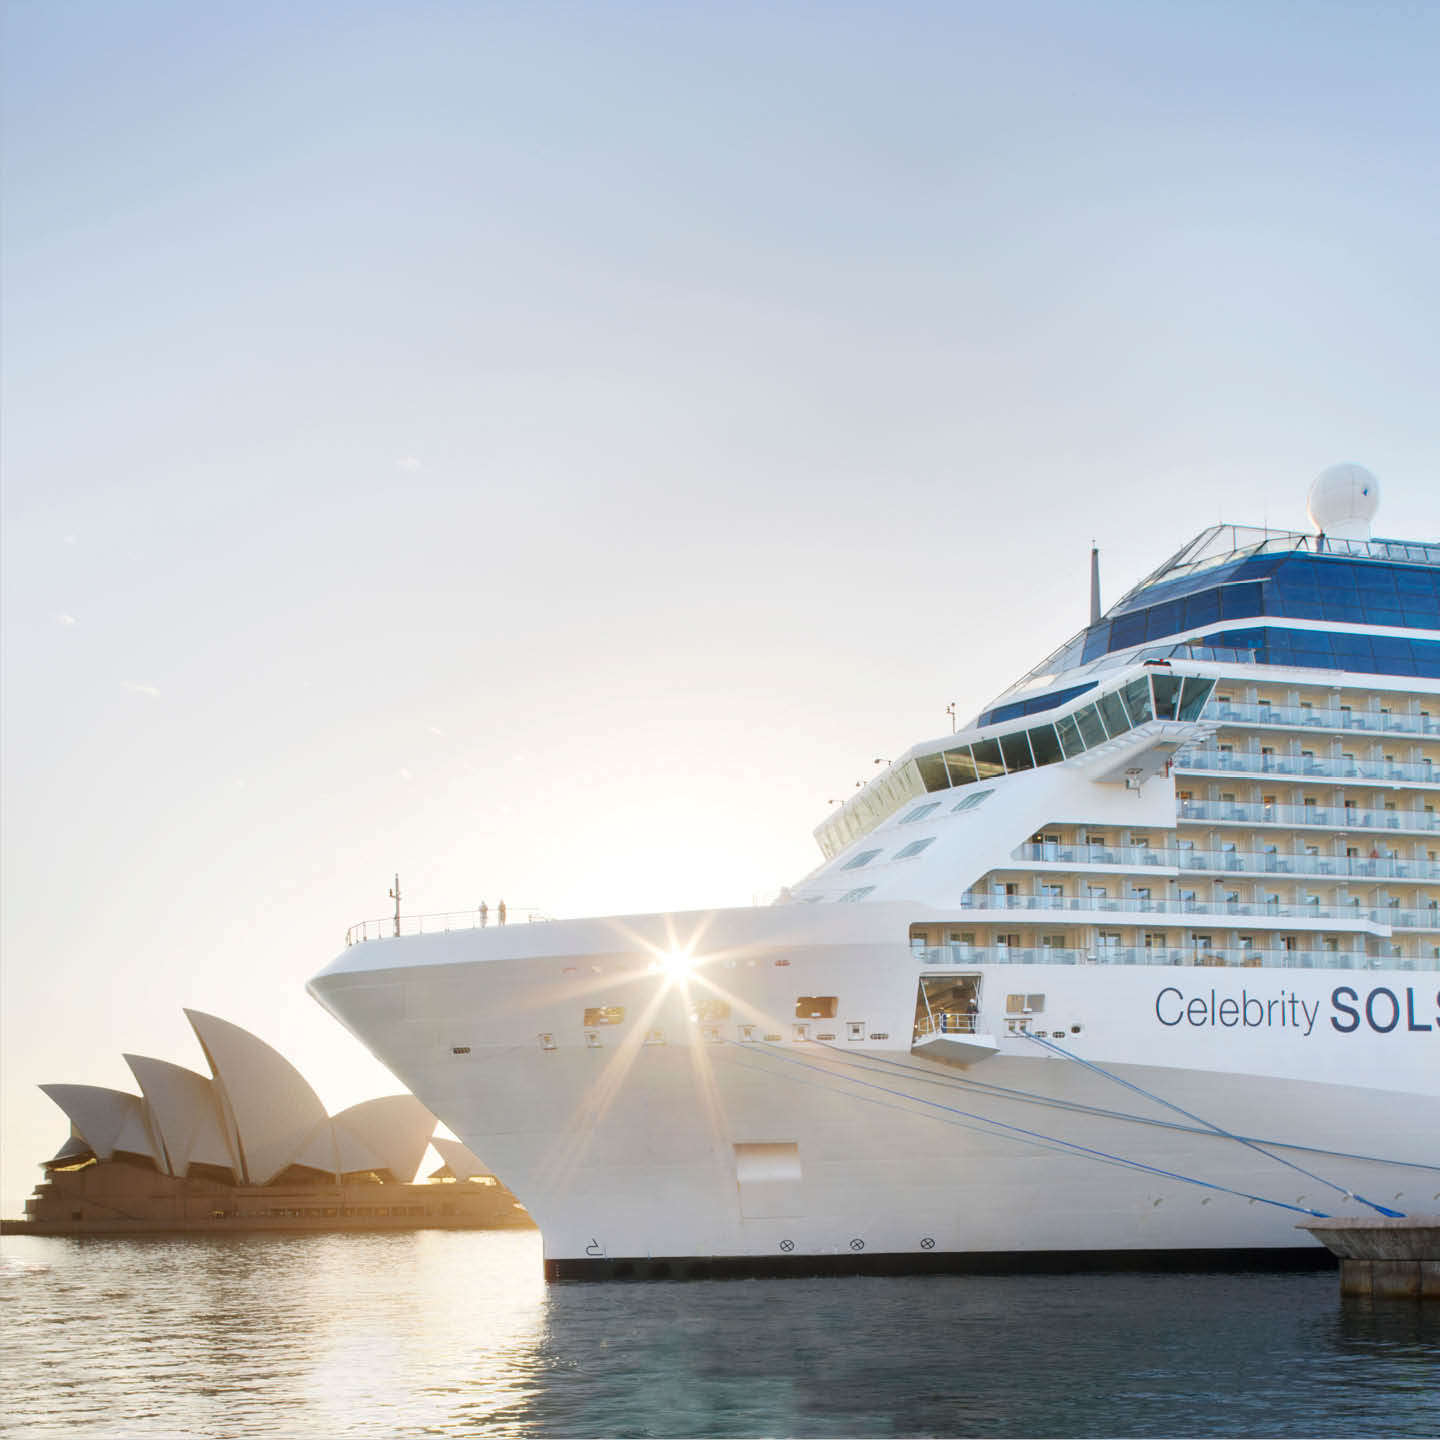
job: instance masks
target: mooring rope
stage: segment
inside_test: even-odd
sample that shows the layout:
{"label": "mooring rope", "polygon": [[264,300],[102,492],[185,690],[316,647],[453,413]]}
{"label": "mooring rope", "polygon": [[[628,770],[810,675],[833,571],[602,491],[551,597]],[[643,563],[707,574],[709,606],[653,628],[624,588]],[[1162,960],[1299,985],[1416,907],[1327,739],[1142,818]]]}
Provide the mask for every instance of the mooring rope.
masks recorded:
{"label": "mooring rope", "polygon": [[1219,1136],[1236,1142],[1267,1158],[1287,1167],[1348,1199],[1356,1200],[1388,1218],[1405,1218],[1404,1213],[1368,1199],[1266,1148],[1257,1142],[1236,1134],[1072,1052],[1044,1037],[1021,1029],[1018,1034],[1076,1064],[1188,1119]]}
{"label": "mooring rope", "polygon": [[[1253,1194],[1158,1167],[1143,1162],[977,1114],[887,1086],[849,1076],[842,1076],[845,1083],[873,1090],[956,1116],[1051,1147],[1216,1192],[1318,1218],[1330,1218],[1328,1214],[1304,1206]],[[764,1046],[761,1052],[771,1059],[824,1074],[823,1068]],[[758,1048],[752,1044],[726,1039],[723,1044],[739,1051],[754,1051]],[[763,1071],[762,1067],[751,1065],[746,1067]]]}

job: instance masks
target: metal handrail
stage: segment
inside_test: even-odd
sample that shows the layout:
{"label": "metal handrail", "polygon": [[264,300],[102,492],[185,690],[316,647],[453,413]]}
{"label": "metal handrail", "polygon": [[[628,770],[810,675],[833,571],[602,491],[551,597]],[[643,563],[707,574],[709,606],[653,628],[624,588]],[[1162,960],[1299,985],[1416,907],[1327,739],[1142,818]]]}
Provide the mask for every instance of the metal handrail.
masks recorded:
{"label": "metal handrail", "polygon": [[1273,775],[1300,778],[1318,777],[1340,779],[1356,779],[1431,785],[1440,785],[1440,772],[1432,763],[1359,760],[1342,757],[1309,757],[1241,751],[1224,752],[1192,749],[1179,751],[1172,762],[1174,771],[1197,771]]}
{"label": "metal handrail", "polygon": [[921,966],[967,966],[991,964],[1032,965],[1073,965],[1176,966],[1351,970],[1394,969],[1408,971],[1440,971],[1440,957],[1379,955],[1350,951],[1262,949],[1231,946],[1208,950],[1191,947],[1097,947],[1093,949],[1004,946],[951,946],[912,948],[911,955]]}
{"label": "metal handrail", "polygon": [[1427,715],[1331,708],[1320,709],[1292,706],[1212,701],[1205,718],[1245,723],[1375,734],[1440,735],[1440,718]]}
{"label": "metal handrail", "polygon": [[1377,918],[1379,923],[1393,924],[1394,910],[1372,911],[1355,907],[1323,906],[1316,904],[1284,904],[1266,901],[1203,901],[1199,899],[1159,899],[1136,896],[1094,896],[1072,897],[1049,895],[991,894],[972,892],[961,894],[961,909],[976,910],[1070,912],[1120,912],[1189,915],[1218,918],[1229,915],[1335,919],[1353,922],[1359,919]]}
{"label": "metal handrail", "polygon": [[[370,940],[478,929],[500,924],[496,909],[489,910],[483,917],[478,908],[470,911],[432,913],[397,917],[392,915],[359,922],[346,930],[346,947]],[[533,907],[506,906],[505,923],[538,923],[551,919]]]}
{"label": "metal handrail", "polygon": [[1335,877],[1440,880],[1440,862],[1395,856],[1366,857],[1300,854],[1284,852],[1252,852],[1201,850],[1186,848],[1084,845],[1064,845],[1056,843],[1028,843],[1017,848],[1014,859],[1103,867],[1150,866],[1188,871],[1279,874]]}
{"label": "metal handrail", "polygon": [[1341,805],[1294,805],[1223,801],[1217,802],[1188,800],[1179,802],[1177,817],[1180,821],[1196,820],[1236,821],[1246,823],[1323,827],[1329,829],[1378,829],[1416,831],[1428,833],[1440,832],[1440,814],[1424,811],[1392,811]]}
{"label": "metal handrail", "polygon": [[914,1038],[919,1039],[931,1035],[967,1034],[972,1036],[979,1033],[979,1012],[938,1011],[929,1013],[917,1021],[914,1028]]}

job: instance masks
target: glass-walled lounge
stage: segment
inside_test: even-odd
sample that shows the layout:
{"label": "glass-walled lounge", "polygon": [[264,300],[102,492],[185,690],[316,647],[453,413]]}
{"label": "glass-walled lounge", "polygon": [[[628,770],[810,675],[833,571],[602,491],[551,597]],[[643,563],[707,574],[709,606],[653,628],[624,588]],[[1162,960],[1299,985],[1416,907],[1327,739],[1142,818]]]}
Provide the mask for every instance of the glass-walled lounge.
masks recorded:
{"label": "glass-walled lounge", "polygon": [[1075,758],[1152,719],[1190,721],[1198,719],[1215,685],[1213,678],[1185,677],[1158,670],[1142,676],[1051,722],[962,743],[913,758],[850,801],[843,810],[814,833],[827,859],[875,828],[911,796],[982,782]]}
{"label": "glass-walled lounge", "polygon": [[1072,759],[1152,719],[1190,721],[1198,719],[1215,684],[1214,679],[1157,673],[1140,677],[1057,720],[918,757],[915,762],[926,791],[936,791]]}

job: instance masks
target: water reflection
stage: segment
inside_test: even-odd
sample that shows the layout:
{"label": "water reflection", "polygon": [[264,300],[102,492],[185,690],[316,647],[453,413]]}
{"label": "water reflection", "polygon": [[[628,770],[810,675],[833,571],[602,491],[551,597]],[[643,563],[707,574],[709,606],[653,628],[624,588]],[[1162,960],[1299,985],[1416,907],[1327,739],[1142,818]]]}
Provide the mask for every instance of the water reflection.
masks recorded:
{"label": "water reflection", "polygon": [[1352,1434],[1431,1435],[1440,1370],[1440,1309],[1416,1304],[1340,1304],[1334,1275],[1019,1277],[1008,1279],[956,1277],[545,1287],[533,1232],[64,1241],[7,1238],[1,1253],[0,1426],[16,1436],[239,1436],[311,1433],[337,1436],[840,1435]]}

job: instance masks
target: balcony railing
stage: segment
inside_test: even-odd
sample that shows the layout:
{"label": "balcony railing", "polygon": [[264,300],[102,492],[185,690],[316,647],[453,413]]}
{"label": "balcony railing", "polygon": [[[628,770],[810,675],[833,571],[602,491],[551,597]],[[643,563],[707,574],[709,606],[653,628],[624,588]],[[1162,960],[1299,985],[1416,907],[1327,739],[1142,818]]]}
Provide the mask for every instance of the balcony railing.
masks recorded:
{"label": "balcony railing", "polygon": [[1205,713],[1205,718],[1252,724],[1378,734],[1440,735],[1440,719],[1426,715],[1333,708],[1321,709],[1314,708],[1212,701]]}
{"label": "balcony railing", "polygon": [[542,922],[549,918],[531,907],[507,907],[503,922],[496,907],[483,916],[479,910],[401,916],[398,920],[393,916],[364,921],[351,926],[346,933],[346,946],[370,940],[478,929],[497,924]]}
{"label": "balcony railing", "polygon": [[921,966],[971,966],[993,964],[1033,965],[1194,966],[1202,967],[1352,970],[1394,969],[1404,971],[1440,971],[1440,957],[1377,956],[1347,951],[1226,948],[1222,950],[1206,950],[1187,947],[1098,947],[1092,950],[1053,947],[979,946],[952,945],[912,949],[912,955]]}
{"label": "balcony railing", "polygon": [[1223,801],[1216,802],[1191,800],[1180,802],[1177,813],[1179,821],[1200,820],[1293,826],[1320,827],[1333,830],[1396,830],[1429,834],[1440,832],[1440,816],[1431,811],[1397,811],[1368,809],[1357,806],[1267,804]]}
{"label": "balcony railing", "polygon": [[1230,916],[1338,920],[1351,925],[1367,921],[1381,926],[1440,931],[1440,901],[1417,908],[1396,906],[1366,907],[1357,902],[1340,906],[1308,902],[1290,904],[1282,902],[1171,898],[1161,899],[1137,895],[1113,896],[1084,896],[1001,894],[969,891],[961,895],[961,908],[978,910],[1133,913],[1172,915],[1192,915],[1217,920]]}
{"label": "balcony railing", "polygon": [[1332,856],[1270,852],[1248,852],[1166,848],[1032,843],[1017,848],[1016,859],[1101,867],[1161,867],[1200,872],[1287,874],[1302,876],[1440,881],[1440,862],[1389,856],[1375,857]]}
{"label": "balcony railing", "polygon": [[1174,758],[1173,767],[1176,771],[1269,774],[1302,778],[1316,777],[1343,780],[1363,780],[1390,783],[1440,785],[1440,771],[1430,762],[1399,762],[1349,759],[1342,757],[1310,757],[1243,751],[1224,752],[1203,750],[1181,750]]}
{"label": "balcony railing", "polygon": [[1214,901],[1195,899],[1160,899],[1137,896],[1075,896],[1002,894],[968,891],[961,896],[961,907],[965,909],[1014,911],[1137,913],[1215,917],[1236,916],[1283,917],[1344,920],[1353,923],[1360,919],[1377,918],[1382,925],[1398,923],[1392,917],[1398,912],[1387,910],[1371,912],[1348,906],[1295,905],[1264,901]]}

